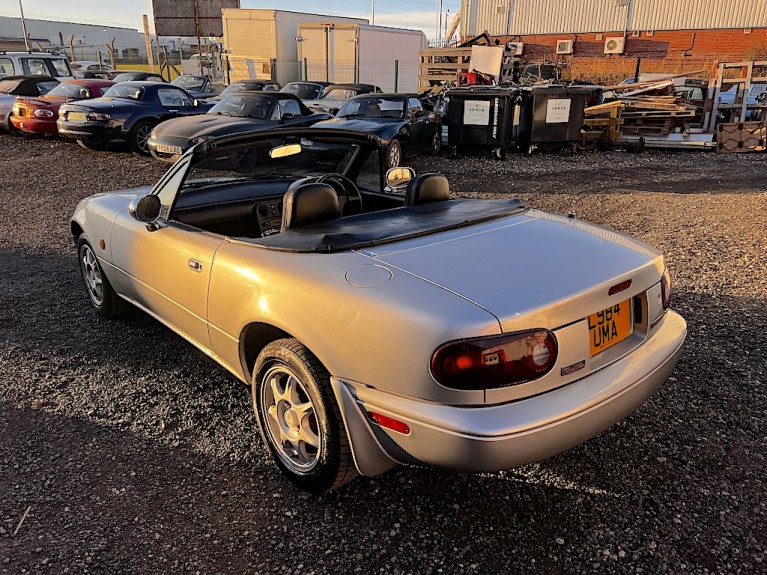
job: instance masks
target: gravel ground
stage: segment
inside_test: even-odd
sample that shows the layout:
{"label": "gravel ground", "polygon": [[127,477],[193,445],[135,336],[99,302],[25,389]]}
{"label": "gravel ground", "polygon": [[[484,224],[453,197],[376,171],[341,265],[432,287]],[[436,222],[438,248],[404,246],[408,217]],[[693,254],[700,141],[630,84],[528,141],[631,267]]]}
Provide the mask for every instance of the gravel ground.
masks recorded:
{"label": "gravel ground", "polygon": [[137,311],[118,321],[102,320],[88,308],[66,222],[78,200],[97,191],[154,183],[166,165],[122,153],[92,153],[62,142],[0,135],[0,568],[0,573],[96,573],[100,574],[231,573],[447,573],[767,573],[767,379],[765,353],[767,286],[767,155],[722,156],[700,153],[591,153],[513,156],[503,163],[476,156],[459,161],[441,157],[416,161],[420,170],[444,170],[459,193],[514,194],[541,208],[567,213],[630,233],[666,251],[675,283],[674,305],[690,322],[688,344],[674,376],[641,410],[584,445],[540,463],[504,473],[475,475],[401,467],[375,479],[360,479],[334,493],[312,498],[289,486],[269,461],[257,435],[247,387],[148,316]]}

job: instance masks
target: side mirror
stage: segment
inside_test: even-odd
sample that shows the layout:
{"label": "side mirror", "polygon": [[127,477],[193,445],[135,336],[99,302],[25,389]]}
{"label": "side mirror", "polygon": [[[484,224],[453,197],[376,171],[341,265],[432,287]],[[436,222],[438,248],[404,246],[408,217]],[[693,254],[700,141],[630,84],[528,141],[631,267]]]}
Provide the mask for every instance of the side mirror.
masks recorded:
{"label": "side mirror", "polygon": [[160,216],[161,204],[159,197],[153,194],[138,197],[131,201],[129,208],[129,212],[132,217],[138,221],[147,223],[155,221]]}
{"label": "side mirror", "polygon": [[281,122],[285,122],[294,119],[295,116],[291,113],[287,113],[283,114],[280,120]]}
{"label": "side mirror", "polygon": [[194,107],[198,107],[200,105],[200,101],[198,99],[194,99],[193,101],[193,105]]}
{"label": "side mirror", "polygon": [[390,169],[386,172],[385,179],[388,188],[393,191],[397,192],[402,191],[415,176],[415,172],[411,168],[405,167],[396,167]]}

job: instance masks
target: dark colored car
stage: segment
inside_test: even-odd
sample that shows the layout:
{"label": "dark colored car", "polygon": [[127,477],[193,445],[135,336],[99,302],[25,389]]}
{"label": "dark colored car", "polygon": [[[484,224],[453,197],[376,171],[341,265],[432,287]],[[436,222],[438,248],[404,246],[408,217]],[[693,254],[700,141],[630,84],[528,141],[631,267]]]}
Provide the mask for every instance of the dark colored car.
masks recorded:
{"label": "dark colored car", "polygon": [[114,83],[107,80],[85,79],[76,79],[62,82],[44,95],[36,98],[30,97],[18,97],[14,106],[11,121],[12,125],[21,132],[54,135],[58,135],[57,122],[60,107],[64,104],[73,101],[102,97]]}
{"label": "dark colored car", "polygon": [[109,80],[110,78],[116,76],[112,70],[102,69],[79,69],[73,71],[73,74],[76,79],[98,79]]}
{"label": "dark colored car", "polygon": [[201,99],[214,97],[219,95],[222,90],[222,84],[214,84],[209,76],[189,75],[185,74],[179,76],[170,83],[170,84],[183,88],[195,98]]}
{"label": "dark colored car", "polygon": [[319,112],[324,112],[334,114],[339,110],[348,99],[358,95],[372,93],[382,93],[381,89],[376,86],[368,84],[334,84],[326,87],[318,99],[305,102],[307,106]]}
{"label": "dark colored car", "polygon": [[278,82],[270,80],[241,80],[230,83],[214,100],[220,100],[231,94],[242,92],[261,91],[274,92],[278,92],[281,90],[281,86]]}
{"label": "dark colored car", "polygon": [[151,82],[168,83],[160,74],[142,71],[127,71],[117,70],[110,72],[111,80],[116,83],[123,82],[131,82],[142,81]]}
{"label": "dark colored car", "polygon": [[43,95],[58,85],[59,81],[55,78],[49,76],[33,75],[19,75],[0,78],[0,129],[11,130],[12,126],[10,119],[17,96],[32,96],[34,97]]}
{"label": "dark colored car", "polygon": [[331,83],[318,81],[297,81],[286,84],[280,91],[282,92],[294,94],[300,99],[306,101],[315,100],[320,98],[325,88],[332,85]]}
{"label": "dark colored car", "polygon": [[122,82],[113,86],[102,98],[82,102],[66,104],[61,107],[57,124],[60,135],[77,141],[82,146],[87,148],[127,143],[135,154],[149,155],[147,141],[153,127],[162,121],[181,116],[203,114],[213,105],[193,99],[185,90],[165,83],[151,82]]}
{"label": "dark colored car", "polygon": [[441,148],[441,119],[438,113],[425,111],[417,95],[399,94],[369,94],[354,97],[346,102],[334,118],[317,124],[319,128],[332,128],[359,131],[377,135],[386,146],[386,168],[398,167],[405,157],[424,152],[436,155]]}
{"label": "dark colored car", "polygon": [[308,127],[320,121],[332,118],[330,114],[317,114],[308,109],[295,95],[281,92],[243,92],[227,95],[205,114],[193,117],[181,118],[161,123],[153,130],[148,142],[149,150],[154,157],[164,161],[173,162],[188,149],[198,143],[218,136],[259,131],[282,127]]}

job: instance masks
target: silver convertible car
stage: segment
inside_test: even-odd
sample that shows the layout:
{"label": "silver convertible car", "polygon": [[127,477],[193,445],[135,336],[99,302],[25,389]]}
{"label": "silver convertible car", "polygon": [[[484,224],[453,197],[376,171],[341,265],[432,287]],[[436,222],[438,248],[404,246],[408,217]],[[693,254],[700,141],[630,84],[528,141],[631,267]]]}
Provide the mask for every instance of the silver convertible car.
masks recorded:
{"label": "silver convertible car", "polygon": [[375,476],[399,464],[420,464],[475,472],[504,470],[546,458],[589,439],[637,409],[666,380],[677,362],[686,334],[686,322],[669,308],[671,287],[663,255],[649,245],[616,232],[569,217],[534,210],[516,199],[453,199],[445,176],[397,168],[384,174],[385,150],[376,136],[339,130],[302,128],[229,136],[199,144],[181,157],[154,187],[97,194],[79,203],[70,224],[89,301],[98,313],[109,317],[123,312],[127,302],[149,313],[252,386],[253,405],[263,439],[280,469],[300,488],[317,493],[335,488],[359,475]]}

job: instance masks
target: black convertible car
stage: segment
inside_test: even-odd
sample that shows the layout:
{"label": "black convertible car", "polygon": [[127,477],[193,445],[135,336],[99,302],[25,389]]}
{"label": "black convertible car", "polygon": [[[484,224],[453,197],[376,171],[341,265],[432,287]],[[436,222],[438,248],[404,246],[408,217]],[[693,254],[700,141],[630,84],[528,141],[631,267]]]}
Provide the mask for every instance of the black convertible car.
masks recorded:
{"label": "black convertible car", "polygon": [[435,155],[441,150],[441,120],[438,114],[424,110],[421,102],[417,96],[405,94],[369,94],[355,97],[347,101],[339,111],[335,118],[316,124],[320,128],[333,128],[358,131],[375,134],[386,144],[386,160],[387,168],[398,167],[404,158],[418,153],[425,152]]}
{"label": "black convertible car", "polygon": [[310,108],[319,112],[336,114],[345,102],[354,96],[371,93],[381,93],[382,91],[377,85],[354,83],[352,84],[335,84],[326,86],[317,99],[313,100],[305,100],[306,105]]}
{"label": "black convertible car", "polygon": [[332,118],[331,114],[317,114],[311,111],[293,94],[278,92],[241,92],[227,96],[217,103],[205,114],[194,117],[180,118],[162,123],[153,130],[148,142],[149,149],[152,155],[161,160],[172,162],[193,145],[217,136],[248,132],[252,132],[281,127],[306,127],[320,121]]}
{"label": "black convertible car", "polygon": [[63,105],[60,109],[57,124],[60,136],[76,140],[84,147],[88,148],[119,143],[128,143],[135,154],[149,155],[147,141],[152,128],[163,120],[184,116],[203,114],[213,105],[197,101],[182,89],[166,83],[152,82],[123,82],[115,85],[101,98]]}

